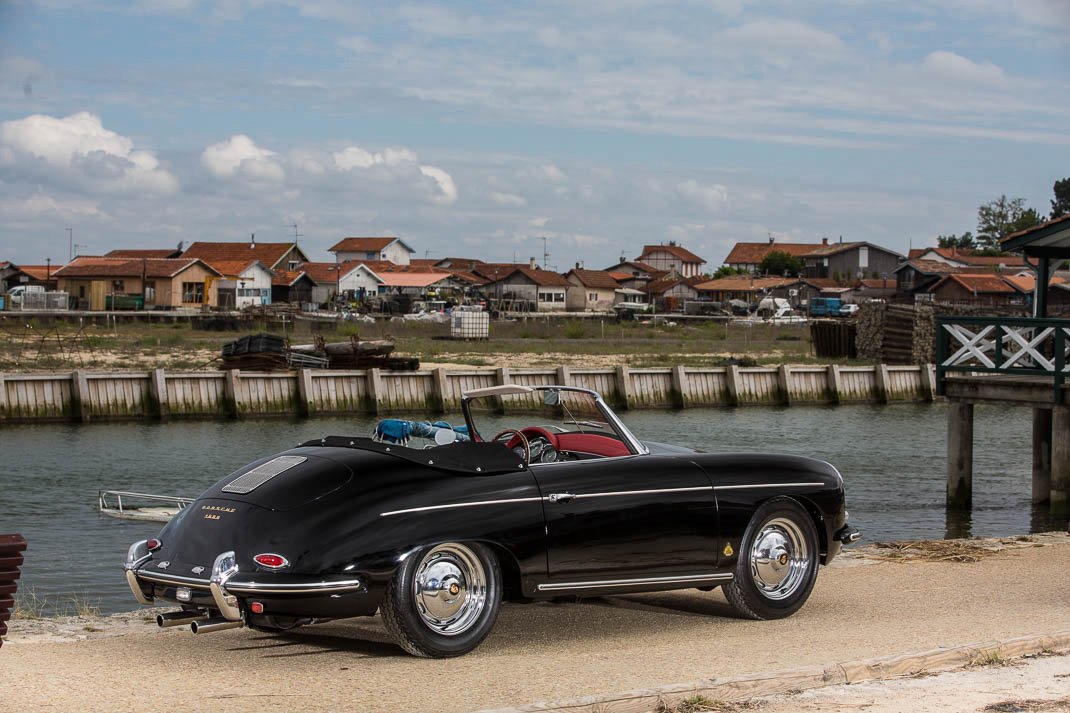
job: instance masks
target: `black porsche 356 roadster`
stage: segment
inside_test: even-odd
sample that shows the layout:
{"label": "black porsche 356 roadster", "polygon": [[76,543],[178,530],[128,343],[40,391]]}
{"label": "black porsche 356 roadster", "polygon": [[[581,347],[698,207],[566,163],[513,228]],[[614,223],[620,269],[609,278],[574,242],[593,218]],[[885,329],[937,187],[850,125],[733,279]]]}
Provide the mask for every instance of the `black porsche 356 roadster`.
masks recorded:
{"label": "black porsche 356 roadster", "polygon": [[[463,399],[464,426],[395,420],[381,420],[372,437],[326,437],[257,461],[225,477],[179,513],[154,538],[132,544],[124,567],[129,586],[139,603],[173,602],[182,608],[156,617],[161,627],[189,624],[194,633],[241,627],[278,631],[322,620],[382,613],[383,623],[404,651],[420,656],[447,657],[474,649],[492,629],[502,600],[525,601],[690,588],[721,590],[738,615],[754,619],[782,618],[796,612],[809,597],[819,569],[859,534],[847,524],[842,477],[829,463],[790,455],[714,454],[638,440],[596,392],[571,387],[506,385],[469,392]],[[406,445],[420,437],[428,439],[422,448]]]}

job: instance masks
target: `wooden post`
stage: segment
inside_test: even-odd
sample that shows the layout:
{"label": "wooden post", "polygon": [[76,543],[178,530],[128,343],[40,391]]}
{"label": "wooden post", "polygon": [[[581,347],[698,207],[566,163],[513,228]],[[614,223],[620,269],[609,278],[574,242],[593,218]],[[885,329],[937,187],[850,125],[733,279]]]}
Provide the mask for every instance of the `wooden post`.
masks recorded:
{"label": "wooden post", "polygon": [[628,365],[621,365],[616,368],[617,386],[620,395],[621,405],[624,410],[629,409],[633,403],[631,379],[630,371]]}
{"label": "wooden post", "polygon": [[735,406],[741,405],[740,394],[740,372],[739,365],[728,365],[726,372],[726,383],[728,391],[730,405]]}
{"label": "wooden post", "polygon": [[382,384],[380,370],[377,368],[369,368],[366,373],[367,376],[368,412],[373,415],[380,413],[382,393]]}
{"label": "wooden post", "polygon": [[224,394],[224,398],[223,409],[228,417],[236,419],[240,417],[240,398],[239,400],[240,388],[239,384],[240,378],[240,372],[237,368],[225,371]]}
{"label": "wooden post", "polygon": [[889,373],[887,365],[880,363],[875,368],[875,397],[878,403],[885,404],[889,402]]}
{"label": "wooden post", "polygon": [[511,383],[511,377],[509,367],[499,367],[495,369],[496,385],[505,385]]}
{"label": "wooden post", "polygon": [[85,370],[79,369],[72,372],[71,379],[71,387],[72,401],[71,406],[72,418],[77,421],[83,422],[87,422],[91,419],[90,409],[88,383]]}
{"label": "wooden post", "polygon": [[791,389],[791,375],[789,366],[785,364],[781,364],[777,370],[777,385],[779,393],[779,400],[782,405],[790,406],[792,402]]}
{"label": "wooden post", "polygon": [[835,404],[840,404],[840,395],[842,387],[842,377],[840,371],[840,366],[837,364],[829,364],[827,368],[827,391],[830,403]]}
{"label": "wooden post", "polygon": [[312,379],[311,369],[303,368],[298,371],[297,375],[296,390],[297,394],[296,405],[296,412],[298,416],[304,417],[308,417],[312,416],[315,410],[315,405],[313,397],[314,393]]}
{"label": "wooden post", "polygon": [[0,372],[0,422],[6,419],[8,415],[8,404],[7,391],[4,374]]}
{"label": "wooden post", "polygon": [[572,386],[571,377],[571,369],[567,366],[561,366],[557,368],[557,386]]}
{"label": "wooden post", "polygon": [[949,404],[948,411],[947,468],[947,507],[951,509],[970,509],[972,505],[973,418],[974,404],[955,401]]}
{"label": "wooden post", "polygon": [[683,365],[677,365],[672,368],[671,377],[670,400],[674,408],[686,408],[688,397],[687,391],[688,381]]}
{"label": "wooden post", "polygon": [[1037,504],[1049,502],[1052,488],[1052,426],[1053,414],[1051,409],[1037,407],[1033,409],[1032,456],[1032,503]]}
{"label": "wooden post", "polygon": [[150,396],[155,405],[155,414],[156,418],[162,421],[167,421],[170,417],[170,410],[167,390],[166,385],[166,376],[164,368],[152,370],[149,375],[149,388]]}
{"label": "wooden post", "polygon": [[432,406],[433,410],[439,413],[446,413],[449,408],[447,404],[448,395],[448,385],[445,368],[438,367],[433,370],[432,387]]}
{"label": "wooden post", "polygon": [[936,393],[935,370],[935,365],[931,364],[924,364],[919,365],[920,373],[921,393],[924,400],[930,402],[935,400]]}
{"label": "wooden post", "polygon": [[1052,413],[1052,429],[1051,480],[1050,509],[1052,514],[1063,516],[1070,513],[1070,407],[1064,404],[1054,406]]}

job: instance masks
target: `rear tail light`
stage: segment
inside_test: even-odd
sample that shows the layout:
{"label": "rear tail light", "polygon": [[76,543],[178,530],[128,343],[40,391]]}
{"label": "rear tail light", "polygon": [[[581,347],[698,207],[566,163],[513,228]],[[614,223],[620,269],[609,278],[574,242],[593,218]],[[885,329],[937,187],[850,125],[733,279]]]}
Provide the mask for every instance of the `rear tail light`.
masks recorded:
{"label": "rear tail light", "polygon": [[263,567],[270,569],[280,569],[288,567],[289,563],[286,558],[280,555],[272,553],[265,553],[254,556],[254,562]]}
{"label": "rear tail light", "polygon": [[264,610],[264,606],[262,602],[252,602],[250,605],[250,609],[252,613],[257,614],[263,614]]}
{"label": "rear tail light", "polygon": [[155,538],[147,540],[146,545],[148,551],[152,552],[158,550],[162,545],[161,541]]}

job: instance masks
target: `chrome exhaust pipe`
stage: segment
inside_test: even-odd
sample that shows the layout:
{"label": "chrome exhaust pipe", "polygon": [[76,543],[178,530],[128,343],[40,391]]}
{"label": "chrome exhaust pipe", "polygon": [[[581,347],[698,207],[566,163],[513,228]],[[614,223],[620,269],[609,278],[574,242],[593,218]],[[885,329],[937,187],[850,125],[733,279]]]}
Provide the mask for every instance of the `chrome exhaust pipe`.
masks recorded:
{"label": "chrome exhaust pipe", "polygon": [[200,610],[183,610],[158,614],[156,617],[156,622],[159,627],[166,628],[184,625],[206,617],[205,612]]}
{"label": "chrome exhaust pipe", "polygon": [[192,633],[209,633],[228,629],[244,627],[244,621],[233,621],[223,618],[208,618],[193,621],[190,625]]}

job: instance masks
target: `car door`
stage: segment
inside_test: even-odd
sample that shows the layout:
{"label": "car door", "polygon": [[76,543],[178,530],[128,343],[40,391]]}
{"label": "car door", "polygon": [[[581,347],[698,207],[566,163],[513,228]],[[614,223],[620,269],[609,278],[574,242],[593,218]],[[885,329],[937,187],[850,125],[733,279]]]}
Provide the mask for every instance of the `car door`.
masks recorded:
{"label": "car door", "polygon": [[546,524],[548,577],[552,581],[602,580],[672,574],[713,572],[717,558],[718,531],[716,505],[712,485],[704,471],[684,456],[635,455],[631,456],[533,465],[531,469],[541,491]]}

